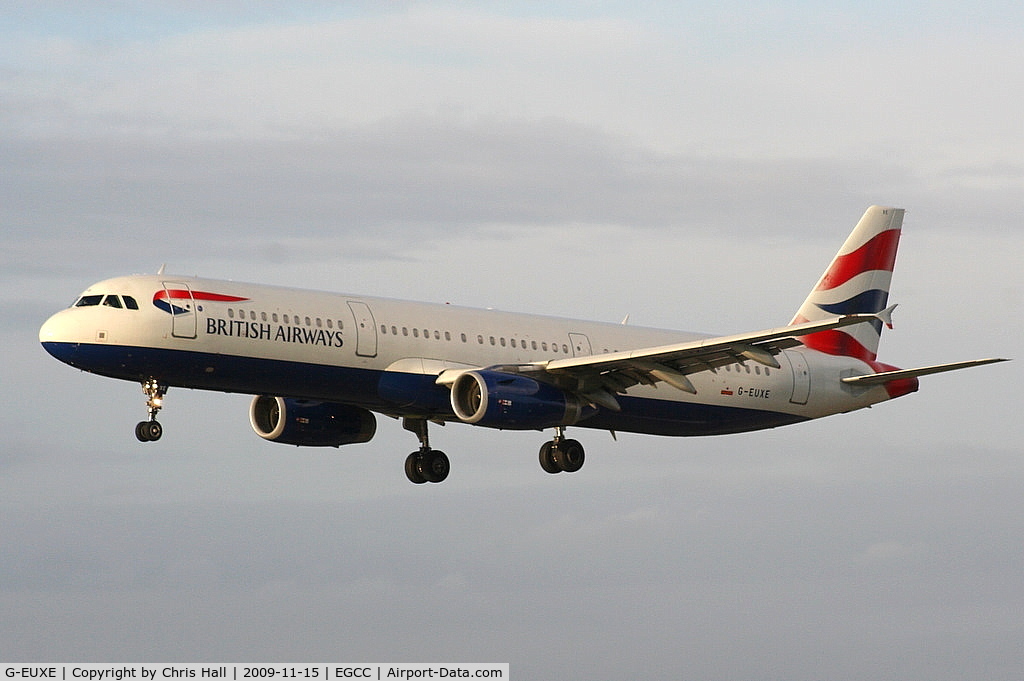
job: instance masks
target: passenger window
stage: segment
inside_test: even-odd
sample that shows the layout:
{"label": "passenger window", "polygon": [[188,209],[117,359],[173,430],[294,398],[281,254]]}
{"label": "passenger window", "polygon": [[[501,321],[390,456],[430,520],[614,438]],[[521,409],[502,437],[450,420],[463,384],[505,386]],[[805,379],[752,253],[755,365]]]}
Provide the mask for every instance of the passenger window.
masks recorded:
{"label": "passenger window", "polygon": [[417,338],[419,337],[419,329],[415,327],[413,329],[413,336]]}
{"label": "passenger window", "polygon": [[123,308],[120,299],[115,295],[107,295],[103,301],[103,305],[109,307],[120,309]]}
{"label": "passenger window", "polygon": [[464,343],[468,342],[467,341],[467,337],[465,333],[462,333],[460,334],[461,340]]}
{"label": "passenger window", "polygon": [[138,310],[139,308],[138,304],[134,298],[130,296],[123,296],[124,303],[126,308],[132,310]]}
{"label": "passenger window", "polygon": [[228,316],[233,319],[235,315],[235,313],[234,309],[230,308],[228,310]]}
{"label": "passenger window", "polygon": [[394,325],[391,326],[391,331],[392,335],[397,335],[397,327]]}

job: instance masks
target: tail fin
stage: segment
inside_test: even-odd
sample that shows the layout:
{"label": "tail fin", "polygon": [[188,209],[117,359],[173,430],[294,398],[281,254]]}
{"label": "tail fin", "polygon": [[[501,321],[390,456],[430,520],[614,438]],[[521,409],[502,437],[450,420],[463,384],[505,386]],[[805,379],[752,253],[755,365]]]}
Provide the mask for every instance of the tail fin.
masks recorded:
{"label": "tail fin", "polygon": [[[872,206],[865,213],[794,317],[791,324],[822,320],[829,317],[858,313],[878,313],[886,309],[889,290],[904,214],[904,209]],[[863,324],[806,335],[800,339],[809,348],[830,354],[855,357],[867,361],[876,360],[882,325],[882,320],[869,324]]]}

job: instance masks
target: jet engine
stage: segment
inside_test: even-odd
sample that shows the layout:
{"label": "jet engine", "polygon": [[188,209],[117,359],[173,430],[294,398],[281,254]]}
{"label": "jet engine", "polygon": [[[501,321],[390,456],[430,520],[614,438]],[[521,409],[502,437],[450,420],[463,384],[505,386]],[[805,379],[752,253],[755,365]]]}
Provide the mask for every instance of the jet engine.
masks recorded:
{"label": "jet engine", "polygon": [[534,430],[563,425],[570,425],[596,412],[594,408],[556,387],[521,375],[485,370],[476,370],[462,373],[451,386],[451,405],[457,417],[464,422],[482,426],[504,429]]}
{"label": "jet engine", "polygon": [[330,446],[337,447],[342,445],[368,442],[375,434],[376,420],[372,412],[362,408],[343,404],[267,396],[256,396],[251,403],[249,412],[251,425],[259,436],[270,441],[301,446]]}

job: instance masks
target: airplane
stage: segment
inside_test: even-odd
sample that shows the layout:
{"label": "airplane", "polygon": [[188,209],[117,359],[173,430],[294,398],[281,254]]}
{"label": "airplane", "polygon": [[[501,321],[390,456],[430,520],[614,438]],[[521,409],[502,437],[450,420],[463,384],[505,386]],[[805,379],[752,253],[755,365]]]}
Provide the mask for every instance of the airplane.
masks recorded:
{"label": "airplane", "polygon": [[427,424],[465,423],[494,429],[555,431],[539,452],[540,466],[548,473],[577,472],[586,460],[583,445],[565,435],[568,427],[671,436],[722,435],[777,427],[859,409],[917,391],[922,376],[1004,361],[996,357],[902,370],[876,360],[883,325],[892,326],[889,290],[905,210],[874,205],[867,210],[788,325],[753,332],[719,336],[479,309],[164,274],[124,276],[95,283],[39,329],[40,344],[56,359],[84,371],[142,384],[150,417],[136,426],[135,435],[142,443],[161,439],[163,428],[156,418],[170,386],[254,395],[249,410],[250,426],[265,440],[299,446],[337,446],[369,442],[376,432],[375,413],[399,419],[421,445],[405,459],[405,472],[411,483],[442,482],[451,471],[448,456],[430,446]]}

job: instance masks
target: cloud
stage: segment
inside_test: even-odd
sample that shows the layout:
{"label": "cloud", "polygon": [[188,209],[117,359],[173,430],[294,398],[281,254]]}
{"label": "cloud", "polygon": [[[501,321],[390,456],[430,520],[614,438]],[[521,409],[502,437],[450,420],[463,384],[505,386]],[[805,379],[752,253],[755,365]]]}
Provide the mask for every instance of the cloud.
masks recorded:
{"label": "cloud", "polygon": [[937,170],[955,165],[1012,161],[1004,141],[1019,137],[1008,96],[1022,75],[1013,37],[984,11],[970,12],[972,32],[924,13],[899,34],[877,29],[888,13],[821,10],[782,14],[730,7],[697,13],[699,30],[690,15],[602,13],[586,16],[402,5],[383,11],[279,21],[240,20],[199,26],[164,35],[89,41],[78,35],[49,37],[14,35],[6,53],[12,67],[4,127],[16,134],[47,137],[85,128],[96,134],[141,134],[176,139],[258,138],[287,140],[317,130],[364,125],[397,116],[423,115],[472,121],[498,117],[533,120],[557,119],[631,138],[647,149],[709,156],[827,158],[838,156],[873,159],[881,154]]}
{"label": "cloud", "polygon": [[897,328],[884,339],[885,357],[906,366],[1013,353],[1020,333],[1021,167],[1017,153],[1018,9],[1001,26],[994,6],[935,9],[686,7],[506,9],[406,5],[261,9],[160,4],[136,15],[48,6],[23,21],[0,21],[1,306],[4,314],[0,470],[0,639],[23,659],[396,659],[507,659],[522,678],[679,678],[757,678],[770,668],[789,678],[878,677],[897,669],[904,678],[1010,677],[1020,666],[1020,439],[1014,410],[1018,362],[922,380],[922,392],[887,406],[768,432],[724,438],[673,439],[584,431],[588,466],[576,476],[546,476],[535,463],[544,434],[500,432],[455,425],[431,430],[432,441],[452,457],[453,476],[442,486],[408,486],[400,468],[415,439],[384,417],[374,442],[334,452],[303,451],[258,440],[245,422],[247,397],[177,390],[168,394],[163,441],[140,448],[130,430],[145,412],[139,387],[71,371],[45,355],[34,336],[43,318],[97,278],[169,264],[171,271],[554,314],[723,333],[784,323],[867,205],[886,202],[909,208],[895,285]]}

